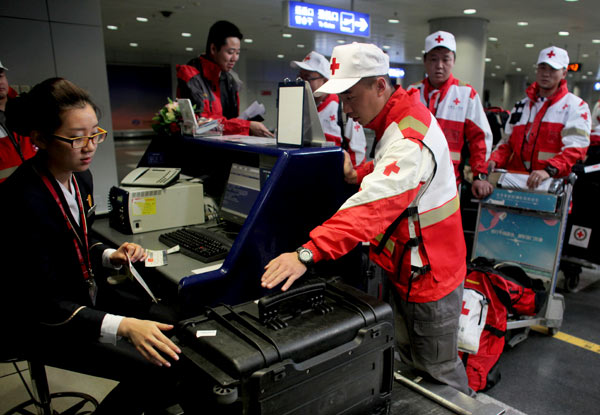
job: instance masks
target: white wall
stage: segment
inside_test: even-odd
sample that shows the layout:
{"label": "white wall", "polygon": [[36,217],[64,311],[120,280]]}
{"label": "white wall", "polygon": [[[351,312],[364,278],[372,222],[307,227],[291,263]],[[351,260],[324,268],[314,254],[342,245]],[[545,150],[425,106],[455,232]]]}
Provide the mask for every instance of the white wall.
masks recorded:
{"label": "white wall", "polygon": [[[99,124],[110,130],[112,123],[107,80],[102,27],[99,0],[5,0],[0,3],[0,38],[4,40],[0,46],[0,61],[10,69],[7,73],[10,85],[34,85],[50,77],[63,77],[70,80],[89,91],[95,103],[100,107],[103,114]],[[98,208],[98,212],[108,212],[108,192],[111,186],[117,183],[117,175],[113,137],[110,133],[107,140],[99,147],[91,168],[95,181],[94,195]]]}

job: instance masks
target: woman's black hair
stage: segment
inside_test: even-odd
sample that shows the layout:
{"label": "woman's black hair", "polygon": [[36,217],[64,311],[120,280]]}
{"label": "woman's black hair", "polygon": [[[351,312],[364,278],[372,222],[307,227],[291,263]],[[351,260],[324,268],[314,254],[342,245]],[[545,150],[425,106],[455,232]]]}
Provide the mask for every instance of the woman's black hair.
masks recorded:
{"label": "woman's black hair", "polygon": [[222,46],[226,44],[226,39],[230,37],[235,37],[242,40],[243,36],[238,27],[234,24],[228,21],[222,20],[216,22],[210,27],[206,44],[206,48],[205,52],[207,55],[210,54],[210,48],[211,44],[215,45],[217,52],[221,49]]}
{"label": "woman's black hair", "polygon": [[91,99],[89,93],[71,82],[63,78],[50,78],[32,87],[31,91],[18,98],[8,101],[6,109],[7,127],[20,135],[31,135],[31,131],[38,131],[45,135],[52,135],[62,124],[61,116],[64,111],[76,108],[83,108],[87,105],[91,106],[99,117],[99,109]]}

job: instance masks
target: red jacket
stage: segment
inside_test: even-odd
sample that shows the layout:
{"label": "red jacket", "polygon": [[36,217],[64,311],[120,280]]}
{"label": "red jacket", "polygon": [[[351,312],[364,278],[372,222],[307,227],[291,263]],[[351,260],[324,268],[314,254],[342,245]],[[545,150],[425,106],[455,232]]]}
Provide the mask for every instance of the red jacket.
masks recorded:
{"label": "red jacket", "polygon": [[[391,280],[400,295],[412,302],[429,302],[438,300],[451,292],[463,281],[466,274],[466,252],[457,192],[448,147],[441,129],[433,116],[419,101],[418,92],[408,93],[399,87],[372,122],[366,127],[375,130],[376,138],[375,158],[357,169],[360,179],[361,189],[346,201],[334,216],[310,232],[310,241],[303,245],[311,250],[315,262],[325,259],[336,259],[353,249],[360,241],[371,241],[371,258],[388,272]],[[402,219],[379,253],[377,248],[386,230],[409,207],[416,210]]]}
{"label": "red jacket", "polygon": [[417,84],[411,85],[408,90],[415,89],[419,90],[421,97],[421,102],[428,107],[439,123],[447,140],[455,170],[455,175],[458,182],[462,176],[458,169],[462,162],[462,151],[466,141],[470,154],[469,163],[475,177],[480,173],[487,173],[487,161],[492,150],[493,136],[479,96],[473,87],[458,80],[451,74],[448,80],[438,89],[434,88],[427,78]]}
{"label": "red jacket", "polygon": [[[14,170],[26,160],[30,159],[36,154],[37,150],[28,136],[23,136],[13,133],[12,136],[14,140],[10,139],[8,130],[5,125],[0,124],[0,183],[4,181],[7,177],[11,175]],[[18,95],[14,89],[9,87],[8,96],[9,99],[15,98]]]}
{"label": "red jacket", "polygon": [[555,177],[563,177],[568,175],[576,161],[584,158],[590,142],[591,117],[588,105],[580,98],[568,92],[565,80],[561,80],[558,89],[550,98],[541,98],[538,94],[539,88],[536,81],[526,89],[527,97],[520,101],[511,112],[511,117],[505,129],[508,138],[503,139],[489,158],[496,162],[496,167],[521,172],[530,172],[534,170],[541,170],[550,165],[558,169]]}
{"label": "red jacket", "polygon": [[[177,65],[178,90],[177,96],[181,98],[189,98],[196,107],[201,110],[201,116],[206,118],[223,120],[224,128],[224,135],[236,134],[249,135],[250,121],[236,118],[239,114],[239,84],[230,73],[222,73],[221,69],[217,64],[203,56],[191,60],[187,65]],[[223,113],[221,98],[221,76],[226,78],[227,94],[235,97],[235,113],[233,117],[226,118]]]}

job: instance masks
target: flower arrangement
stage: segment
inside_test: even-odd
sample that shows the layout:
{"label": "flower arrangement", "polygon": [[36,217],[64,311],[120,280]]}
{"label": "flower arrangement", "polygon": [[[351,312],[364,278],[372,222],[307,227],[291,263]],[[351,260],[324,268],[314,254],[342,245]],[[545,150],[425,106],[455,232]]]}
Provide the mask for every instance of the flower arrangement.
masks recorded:
{"label": "flower arrangement", "polygon": [[181,130],[182,116],[178,102],[168,98],[168,103],[158,111],[152,119],[154,122],[152,125],[153,130],[160,135],[170,135],[179,134]]}

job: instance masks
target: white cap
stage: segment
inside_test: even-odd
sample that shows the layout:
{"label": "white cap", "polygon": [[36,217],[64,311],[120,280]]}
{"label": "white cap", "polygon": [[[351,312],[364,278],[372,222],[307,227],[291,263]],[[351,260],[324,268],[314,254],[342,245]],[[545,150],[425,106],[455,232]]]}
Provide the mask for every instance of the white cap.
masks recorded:
{"label": "white cap", "polygon": [[387,75],[389,71],[389,56],[385,54],[382,50],[373,44],[359,43],[353,42],[352,44],[336,46],[333,50],[330,64],[331,78],[314,93],[316,97],[326,94],[341,93],[347,90],[357,83],[360,79],[365,77]]}
{"label": "white cap", "polygon": [[4,67],[0,61],[0,69],[4,70],[8,70],[9,69],[5,67],[5,65]]}
{"label": "white cap", "polygon": [[331,73],[329,67],[329,61],[322,55],[312,50],[302,61],[291,61],[290,66],[294,68],[299,68],[304,70],[317,72],[329,80]]}
{"label": "white cap", "polygon": [[541,50],[538,59],[537,64],[546,63],[555,69],[567,68],[569,63],[569,57],[567,51],[563,49],[553,46]]}
{"label": "white cap", "polygon": [[427,53],[431,50],[437,47],[444,47],[456,53],[456,43],[454,35],[448,32],[442,31],[437,31],[426,37],[425,42],[425,53]]}

